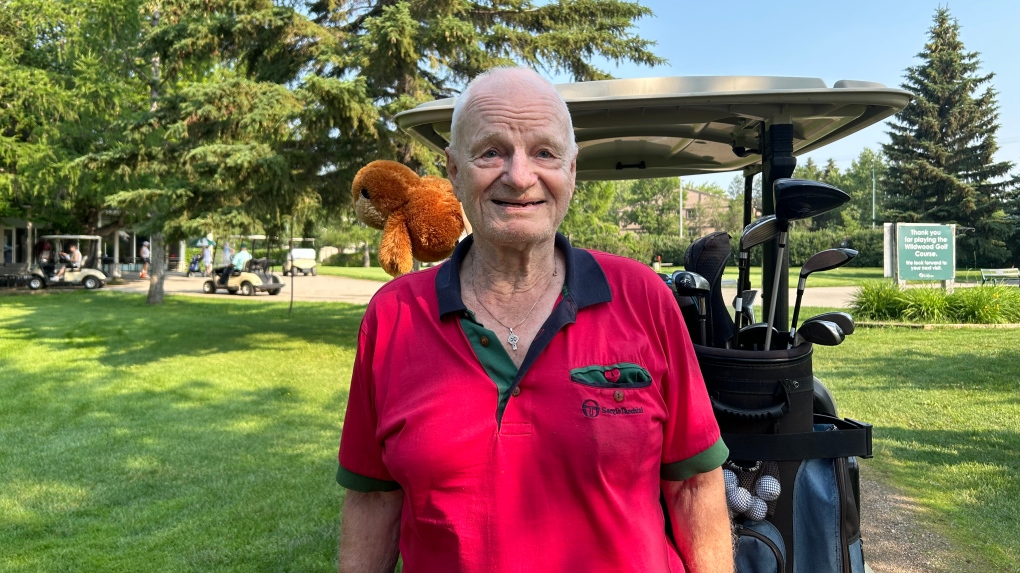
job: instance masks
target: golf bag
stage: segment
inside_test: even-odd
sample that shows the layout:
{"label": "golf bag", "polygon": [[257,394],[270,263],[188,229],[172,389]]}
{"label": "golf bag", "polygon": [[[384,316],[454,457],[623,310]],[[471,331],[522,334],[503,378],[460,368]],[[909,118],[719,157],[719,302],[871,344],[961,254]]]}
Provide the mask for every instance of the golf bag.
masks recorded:
{"label": "golf bag", "polygon": [[864,573],[864,563],[860,527],[859,477],[856,457],[871,457],[871,425],[837,417],[816,411],[831,408],[832,400],[812,372],[812,344],[806,343],[789,349],[757,352],[694,345],[701,369],[730,457],[723,468],[727,483],[727,501],[734,516],[737,538],[737,573]]}
{"label": "golf bag", "polygon": [[187,271],[187,276],[190,277],[194,274],[199,274],[203,273],[203,269],[201,268],[202,254],[197,254],[192,256],[190,260],[189,265]]}

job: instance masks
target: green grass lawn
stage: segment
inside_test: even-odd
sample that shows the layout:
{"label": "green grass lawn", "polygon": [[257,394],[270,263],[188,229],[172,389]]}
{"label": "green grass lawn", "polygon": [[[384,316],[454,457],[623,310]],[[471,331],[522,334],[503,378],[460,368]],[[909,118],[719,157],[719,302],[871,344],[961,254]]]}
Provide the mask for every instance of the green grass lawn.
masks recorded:
{"label": "green grass lawn", "polygon": [[[264,299],[170,297],[163,306],[146,306],[142,295],[83,291],[0,297],[0,481],[0,570],[15,572],[60,571],[334,571],[337,512],[344,493],[334,482],[336,451],[362,307],[333,303],[298,303],[290,316],[285,303]],[[816,349],[816,373],[833,391],[842,415],[874,423],[876,458],[865,462],[879,476],[917,498],[928,513],[919,522],[951,536],[966,557],[988,565],[985,571],[1018,571],[1020,539],[1007,533],[1020,528],[1020,401],[1017,397],[1020,366],[1014,357],[1015,338],[1009,331],[860,329],[840,347]],[[827,309],[804,308],[804,317]]]}
{"label": "green grass lawn", "polygon": [[146,306],[142,296],[95,291],[0,298],[0,483],[0,571],[333,571],[341,488],[335,484],[336,453],[362,306],[301,303],[290,316],[284,303],[177,297],[158,307]]}
{"label": "green grass lawn", "polygon": [[1002,532],[1020,527],[1020,447],[1020,365],[1015,356],[1018,337],[1016,331],[988,330],[921,330],[897,328],[860,328],[839,347],[817,348],[814,357],[815,373],[834,393],[841,415],[874,423],[875,459],[863,461],[885,480],[917,499],[926,512],[917,522],[947,535],[962,551],[959,556],[977,562],[979,572],[1020,572],[1020,538]]}
{"label": "green grass lawn", "polygon": [[377,281],[382,282],[386,282],[392,278],[380,267],[341,267],[320,265],[318,268],[318,273],[324,275]]}

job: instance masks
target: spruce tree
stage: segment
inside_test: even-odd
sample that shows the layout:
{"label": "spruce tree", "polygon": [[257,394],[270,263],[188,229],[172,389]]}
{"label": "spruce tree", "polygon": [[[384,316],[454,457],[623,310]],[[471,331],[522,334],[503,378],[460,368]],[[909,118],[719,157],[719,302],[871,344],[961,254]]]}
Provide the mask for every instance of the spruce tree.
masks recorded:
{"label": "spruce tree", "polygon": [[142,33],[136,57],[151,66],[151,105],[122,121],[123,141],[78,163],[83,171],[117,170],[132,182],[131,188],[111,196],[108,204],[126,212],[144,213],[153,232],[164,232],[168,241],[207,233],[280,230],[294,212],[305,218],[340,213],[350,205],[350,182],[358,168],[375,159],[397,159],[422,172],[441,173],[442,159],[397,130],[391,119],[397,113],[431,99],[455,95],[473,75],[496,64],[520,63],[583,80],[609,76],[589,62],[595,56],[653,64],[663,61],[647,51],[650,44],[630,34],[635,19],[651,14],[648,9],[627,1],[562,0],[538,5],[522,0],[470,2],[459,0],[386,0],[374,1],[321,0],[298,12],[287,0],[154,0],[147,5],[153,21]]}
{"label": "spruce tree", "polygon": [[919,55],[921,64],[907,68],[903,88],[913,93],[915,97],[890,126],[890,142],[882,146],[890,164],[884,186],[886,193],[886,212],[894,222],[956,223],[962,227],[974,227],[976,232],[958,237],[958,257],[976,257],[980,264],[999,264],[1009,256],[1004,243],[1015,227],[1004,211],[1020,182],[1020,178],[1011,174],[1013,162],[995,161],[993,155],[997,151],[996,134],[999,128],[996,93],[990,82],[995,74],[980,74],[978,53],[966,51],[960,37],[960,26],[945,7],[935,12],[927,43]]}

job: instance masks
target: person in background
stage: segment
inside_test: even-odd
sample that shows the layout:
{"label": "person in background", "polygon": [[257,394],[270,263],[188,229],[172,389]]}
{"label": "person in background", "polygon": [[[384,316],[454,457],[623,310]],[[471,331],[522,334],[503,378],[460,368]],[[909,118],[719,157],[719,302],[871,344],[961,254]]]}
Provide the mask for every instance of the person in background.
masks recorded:
{"label": "person in background", "polygon": [[204,270],[203,276],[208,277],[212,275],[213,257],[213,245],[207,242],[202,251],[202,258]]}
{"label": "person in background", "polygon": [[[473,230],[443,265],[397,278],[384,285],[371,300],[360,328],[340,446],[337,481],[346,488],[338,557],[340,572],[391,571],[401,556],[404,572],[510,573],[575,571],[733,573],[734,561],[721,464],[728,458],[692,346],[672,292],[652,270],[632,259],[572,247],[558,230],[573,196],[578,151],[567,105],[553,86],[531,70],[515,68],[490,71],[473,80],[456,100],[446,170]],[[664,519],[672,525],[672,540],[665,531]]]}
{"label": "person in background", "polygon": [[51,277],[51,281],[56,281],[63,280],[64,274],[69,266],[72,270],[80,270],[82,259],[81,253],[78,249],[76,245],[73,244],[69,246],[69,253],[61,252],[59,254],[61,264],[55,276]]}
{"label": "person in background", "polygon": [[229,266],[232,262],[233,252],[229,243],[224,242],[222,252],[222,264],[225,266]]}
{"label": "person in background", "polygon": [[143,241],[142,245],[139,251],[139,256],[142,261],[142,269],[140,274],[140,278],[147,278],[151,260],[150,241]]}
{"label": "person in background", "polygon": [[242,244],[240,248],[240,251],[235,254],[230,264],[225,267],[221,273],[219,281],[220,285],[226,285],[232,272],[236,269],[242,270],[243,271],[247,262],[252,258],[250,253],[248,251],[246,245]]}

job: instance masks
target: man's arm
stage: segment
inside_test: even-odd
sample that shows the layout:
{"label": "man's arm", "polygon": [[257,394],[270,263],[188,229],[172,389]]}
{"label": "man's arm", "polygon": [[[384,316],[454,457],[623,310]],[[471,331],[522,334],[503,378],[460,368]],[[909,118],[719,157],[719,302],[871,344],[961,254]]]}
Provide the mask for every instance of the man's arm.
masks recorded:
{"label": "man's arm", "polygon": [[342,511],[342,520],[339,544],[339,573],[393,573],[399,554],[399,532],[400,518],[404,495],[402,489],[391,492],[375,492],[365,493],[348,489]]}
{"label": "man's arm", "polygon": [[726,504],[724,483],[721,467],[708,472],[697,474],[683,481],[662,480],[662,488],[668,509],[677,548],[689,573],[733,573],[734,567],[732,548],[731,528]]}

